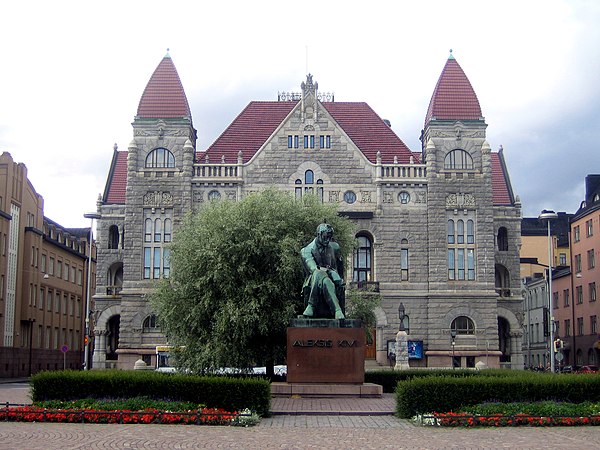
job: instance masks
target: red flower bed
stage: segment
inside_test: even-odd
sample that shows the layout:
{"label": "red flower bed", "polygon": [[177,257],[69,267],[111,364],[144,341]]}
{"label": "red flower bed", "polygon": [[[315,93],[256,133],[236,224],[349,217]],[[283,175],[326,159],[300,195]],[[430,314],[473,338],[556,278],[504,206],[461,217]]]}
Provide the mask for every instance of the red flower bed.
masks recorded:
{"label": "red flower bed", "polygon": [[515,426],[570,426],[593,425],[600,425],[600,415],[592,415],[584,417],[563,417],[559,416],[551,417],[539,417],[523,414],[519,414],[508,416],[499,414],[487,416],[476,416],[450,412],[448,413],[434,413],[429,418],[433,419],[433,424],[440,426],[455,427],[490,426],[494,427]]}
{"label": "red flower bed", "polygon": [[5,408],[0,408],[0,421],[42,422],[103,423],[146,424],[150,423],[163,424],[191,424],[224,425],[231,424],[232,420],[238,416],[237,412],[228,412],[222,409],[210,408],[185,412],[168,412],[155,410],[133,411],[69,410],[53,410],[32,406],[21,406],[23,407]]}

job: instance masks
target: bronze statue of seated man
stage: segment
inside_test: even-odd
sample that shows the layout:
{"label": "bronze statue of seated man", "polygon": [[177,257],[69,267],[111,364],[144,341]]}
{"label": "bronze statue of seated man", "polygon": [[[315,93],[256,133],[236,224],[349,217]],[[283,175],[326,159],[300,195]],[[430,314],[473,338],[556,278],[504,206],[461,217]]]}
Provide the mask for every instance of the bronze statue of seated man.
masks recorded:
{"label": "bronze statue of seated man", "polygon": [[303,316],[311,318],[345,319],[345,284],[342,277],[344,273],[343,261],[339,244],[332,241],[334,231],[330,224],[323,223],[318,226],[316,238],[300,251],[307,275],[303,285],[303,294],[305,305]]}

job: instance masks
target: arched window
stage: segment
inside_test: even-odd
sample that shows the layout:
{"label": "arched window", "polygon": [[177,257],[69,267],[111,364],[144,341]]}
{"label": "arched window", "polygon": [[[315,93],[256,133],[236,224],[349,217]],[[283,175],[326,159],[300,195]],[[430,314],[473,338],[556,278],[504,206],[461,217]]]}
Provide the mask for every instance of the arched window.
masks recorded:
{"label": "arched window", "polygon": [[357,237],[358,245],[353,254],[353,281],[356,282],[372,281],[372,241],[369,235],[363,234],[359,234]]}
{"label": "arched window", "polygon": [[458,220],[457,223],[457,244],[464,244],[464,221],[462,220]]}
{"label": "arched window", "polygon": [[143,331],[154,331],[160,328],[158,324],[157,316],[155,314],[151,314],[144,319],[143,324]]}
{"label": "arched window", "polygon": [[508,236],[507,229],[504,227],[500,227],[498,230],[497,238],[497,242],[498,250],[501,251],[508,251]]}
{"label": "arched window", "polygon": [[119,231],[117,226],[112,224],[109,228],[108,249],[117,249],[119,244]]}
{"label": "arched window", "polygon": [[[321,202],[323,202],[324,196],[324,180],[320,178],[318,179],[315,178],[315,174],[313,170],[308,169],[304,173],[303,178],[299,178],[295,180],[294,185],[294,191],[296,199],[301,199],[303,195],[312,195],[316,194]],[[317,185],[315,190],[315,184]]]}
{"label": "arched window", "polygon": [[147,155],[145,163],[145,168],[175,168],[175,160],[174,156],[168,149],[162,148],[157,148],[152,151]]}
{"label": "arched window", "polygon": [[144,231],[144,242],[151,242],[152,240],[152,221],[149,217],[145,220]]}
{"label": "arched window", "polygon": [[501,264],[495,264],[495,284],[496,292],[502,297],[510,297],[510,276],[509,272],[505,266]]}
{"label": "arched window", "polygon": [[446,155],[444,165],[444,169],[463,170],[473,170],[473,162],[472,158],[470,154],[464,150],[460,149],[456,149],[451,151]]}
{"label": "arched window", "polygon": [[318,179],[317,182],[317,195],[320,201],[323,202],[324,196],[323,180],[322,179]]}
{"label": "arched window", "polygon": [[454,220],[450,219],[447,223],[447,232],[448,244],[454,244],[455,242],[455,231]]}
{"label": "arched window", "polygon": [[475,331],[475,327],[473,321],[469,317],[465,316],[459,316],[454,319],[451,324],[451,330],[456,332],[457,335],[473,335]]}
{"label": "arched window", "polygon": [[165,219],[164,224],[164,242],[171,242],[172,232],[172,223],[171,219]]}
{"label": "arched window", "polygon": [[162,223],[161,219],[157,218],[154,223],[154,242],[161,242],[162,234]]}

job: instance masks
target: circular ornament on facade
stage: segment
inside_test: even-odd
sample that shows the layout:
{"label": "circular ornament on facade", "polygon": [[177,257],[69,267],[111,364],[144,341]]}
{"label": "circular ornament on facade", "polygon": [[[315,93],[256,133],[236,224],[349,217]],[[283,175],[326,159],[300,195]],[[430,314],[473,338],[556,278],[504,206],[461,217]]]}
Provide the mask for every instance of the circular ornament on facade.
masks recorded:
{"label": "circular ornament on facade", "polygon": [[398,201],[402,204],[408,204],[410,200],[410,195],[408,192],[404,191],[403,191],[398,194]]}
{"label": "circular ornament on facade", "polygon": [[222,197],[221,196],[220,192],[216,190],[213,190],[208,193],[208,199],[211,200],[218,200]]}
{"label": "circular ornament on facade", "polygon": [[355,202],[357,197],[356,198],[356,193],[350,190],[349,190],[344,193],[344,201],[349,204],[351,204]]}

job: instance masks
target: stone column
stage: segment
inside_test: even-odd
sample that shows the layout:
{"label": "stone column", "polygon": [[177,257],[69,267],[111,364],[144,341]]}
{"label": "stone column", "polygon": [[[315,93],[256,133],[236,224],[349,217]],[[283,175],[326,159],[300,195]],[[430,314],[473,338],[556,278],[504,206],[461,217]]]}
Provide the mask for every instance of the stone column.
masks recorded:
{"label": "stone column", "polygon": [[93,356],[93,363],[92,367],[96,369],[102,369],[106,368],[106,338],[107,330],[95,330],[94,333],[96,340]]}
{"label": "stone column", "polygon": [[407,336],[407,332],[402,330],[397,332],[396,339],[396,364],[393,370],[405,370],[409,369],[408,357]]}

